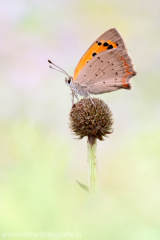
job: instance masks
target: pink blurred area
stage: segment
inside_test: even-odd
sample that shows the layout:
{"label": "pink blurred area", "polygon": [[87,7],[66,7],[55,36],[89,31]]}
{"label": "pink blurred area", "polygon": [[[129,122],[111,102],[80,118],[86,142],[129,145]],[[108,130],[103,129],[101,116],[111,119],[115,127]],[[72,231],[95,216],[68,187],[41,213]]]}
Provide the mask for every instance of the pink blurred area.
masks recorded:
{"label": "pink blurred area", "polygon": [[[152,129],[156,130],[159,126],[160,115],[158,113],[160,104],[158,91],[160,84],[159,80],[160,46],[158,43],[160,36],[158,29],[159,17],[158,9],[160,5],[159,1],[138,1],[132,2],[123,0],[121,3],[117,0],[110,3],[102,0],[98,1],[75,1],[71,0],[67,1],[22,1],[18,0],[10,1],[3,0],[0,4],[0,25],[1,33],[0,56],[1,72],[0,95],[0,121],[4,124],[13,124],[20,121],[27,121],[32,125],[40,125],[40,127],[54,136],[55,132],[70,139],[70,144],[76,144],[72,139],[68,126],[68,117],[71,106],[70,95],[70,90],[66,85],[64,79],[64,75],[49,68],[48,58],[66,71],[72,76],[75,68],[79,60],[83,54],[96,38],[111,27],[116,27],[121,33],[124,38],[129,52],[133,59],[138,75],[132,79],[132,91],[122,90],[98,96],[107,102],[112,111],[115,120],[114,127],[114,133],[110,138],[110,146],[107,151],[113,153],[115,149],[122,148],[128,143],[127,136],[131,139]],[[106,153],[106,143],[104,142],[99,145],[99,150],[102,155]],[[143,11],[140,11],[140,7],[143,7]],[[82,145],[86,143],[82,140]],[[121,144],[124,140],[125,144]],[[123,136],[124,139],[120,141]]]}
{"label": "pink blurred area", "polygon": [[[110,1],[102,0],[28,0],[0,0],[0,67],[1,71],[0,84],[0,123],[1,175],[3,190],[3,213],[4,225],[10,229],[13,223],[21,228],[21,222],[30,227],[32,216],[32,210],[35,211],[35,222],[41,226],[41,221],[47,219],[43,226],[53,225],[50,219],[51,209],[55,209],[56,219],[64,219],[63,207],[68,196],[68,210],[73,209],[78,220],[83,202],[82,192],[75,183],[75,179],[87,185],[87,150],[86,139],[75,140],[69,129],[69,114],[71,107],[70,90],[66,84],[64,75],[49,68],[48,58],[62,68],[72,76],[77,63],[88,48],[100,35],[110,28],[115,27],[120,31],[135,65],[137,76],[132,79],[132,87],[131,91],[123,90],[97,96],[105,101],[113,111],[114,125],[114,132],[103,142],[98,141],[97,155],[99,166],[99,177],[102,200],[106,211],[102,222],[102,226],[114,232],[110,238],[102,236],[101,239],[148,239],[159,240],[159,233],[152,234],[154,227],[158,229],[160,221],[160,197],[159,190],[160,180],[159,176],[160,164],[159,136],[160,128],[160,99],[159,95],[160,83],[160,33],[159,29],[160,17],[159,11],[160,7],[160,0],[137,0],[133,1],[123,0],[114,0]],[[125,232],[128,228],[128,237],[121,238],[119,234],[116,238],[112,237],[117,232],[121,230],[121,221]],[[31,214],[26,221],[23,211],[18,214],[19,209],[26,209],[26,213]],[[75,221],[69,217],[63,225],[66,230],[66,222],[74,225]],[[90,237],[85,239],[98,239],[101,232],[101,220],[97,238]],[[10,214],[11,210],[17,221],[12,221]],[[136,229],[134,236],[130,230],[134,225]],[[94,219],[89,229],[93,229],[95,225]],[[82,218],[81,227],[85,228],[88,223],[84,224]],[[57,223],[55,231],[60,228],[61,223]],[[60,186],[58,184],[61,175],[63,180]],[[42,193],[48,190],[48,198]],[[79,216],[75,210],[78,204]],[[25,207],[20,205],[23,201],[26,203]],[[146,229],[151,229],[148,236]],[[50,194],[56,190],[54,197]],[[120,218],[122,213],[124,223]],[[117,218],[120,222],[116,225]],[[40,208],[36,208],[39,202]],[[10,211],[6,211],[9,205]],[[5,193],[8,197],[6,202]],[[46,217],[43,220],[43,213]]]}

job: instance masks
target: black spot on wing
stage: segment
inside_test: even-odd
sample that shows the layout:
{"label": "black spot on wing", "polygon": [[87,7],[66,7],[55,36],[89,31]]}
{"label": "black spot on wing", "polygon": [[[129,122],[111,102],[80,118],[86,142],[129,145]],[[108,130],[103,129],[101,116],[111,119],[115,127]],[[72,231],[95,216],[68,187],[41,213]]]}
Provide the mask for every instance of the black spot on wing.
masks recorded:
{"label": "black spot on wing", "polygon": [[98,45],[101,46],[103,44],[100,42],[98,42]]}
{"label": "black spot on wing", "polygon": [[109,45],[107,49],[112,49],[114,47],[111,45]]}
{"label": "black spot on wing", "polygon": [[110,45],[106,42],[104,42],[103,45],[104,47],[108,47],[106,46]]}
{"label": "black spot on wing", "polygon": [[97,53],[95,52],[91,55],[94,57]]}

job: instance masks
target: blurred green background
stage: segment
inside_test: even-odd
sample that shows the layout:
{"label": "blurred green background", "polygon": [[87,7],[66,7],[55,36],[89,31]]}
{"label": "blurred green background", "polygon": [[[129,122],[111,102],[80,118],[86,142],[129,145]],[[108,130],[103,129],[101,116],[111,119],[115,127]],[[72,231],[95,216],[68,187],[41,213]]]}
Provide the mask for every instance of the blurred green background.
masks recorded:
{"label": "blurred green background", "polygon": [[[114,0],[110,1],[100,0],[31,0],[0,0],[0,66],[1,70],[0,93],[0,213],[1,218],[0,232],[57,232],[62,233],[66,231],[73,232],[78,231],[84,240],[96,239],[121,240],[160,240],[160,72],[160,0],[137,0],[133,1],[123,0]],[[121,90],[107,94],[99,95],[111,108],[114,118],[114,132],[103,142],[98,142],[97,156],[99,167],[99,181],[100,195],[99,206],[94,208],[90,206],[88,194],[79,187],[75,179],[88,186],[87,165],[87,139],[75,140],[68,127],[68,118],[71,107],[70,90],[64,83],[64,75],[50,69],[47,60],[51,60],[72,75],[79,60],[83,54],[96,38],[112,27],[116,27],[124,38],[129,52],[133,59],[138,75],[132,79],[132,91]],[[12,239],[8,237],[4,239]]]}

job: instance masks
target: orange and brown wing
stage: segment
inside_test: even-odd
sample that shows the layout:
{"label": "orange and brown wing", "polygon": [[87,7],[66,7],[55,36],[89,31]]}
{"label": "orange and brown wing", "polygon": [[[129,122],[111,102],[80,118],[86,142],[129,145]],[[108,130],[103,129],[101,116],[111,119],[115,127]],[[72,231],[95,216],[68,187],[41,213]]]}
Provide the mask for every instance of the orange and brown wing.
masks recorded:
{"label": "orange and brown wing", "polygon": [[124,48],[125,50],[125,45],[121,36],[116,28],[113,28],[107,31],[102,35],[93,43],[80,60],[75,70],[74,74],[73,81],[76,81],[79,75],[79,74],[86,64],[89,63],[90,60],[99,53],[103,52],[104,51],[116,48]]}

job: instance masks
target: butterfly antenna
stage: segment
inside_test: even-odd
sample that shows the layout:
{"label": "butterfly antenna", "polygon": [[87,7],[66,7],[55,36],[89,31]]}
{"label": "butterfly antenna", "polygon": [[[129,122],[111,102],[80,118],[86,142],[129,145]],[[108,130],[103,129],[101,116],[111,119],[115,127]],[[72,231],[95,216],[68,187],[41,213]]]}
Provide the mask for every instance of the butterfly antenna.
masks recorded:
{"label": "butterfly antenna", "polygon": [[52,67],[53,66],[49,66],[50,68],[60,72],[66,75],[63,71],[57,69]]}
{"label": "butterfly antenna", "polygon": [[[59,72],[66,74],[68,77],[71,77],[67,74],[67,72],[62,69],[64,70],[53,63],[50,60],[47,61],[51,64],[53,65],[59,69],[56,69],[50,66],[50,68],[54,69],[55,70],[59,71]],[[60,70],[57,70],[60,69]],[[60,71],[61,70],[61,71]]]}

